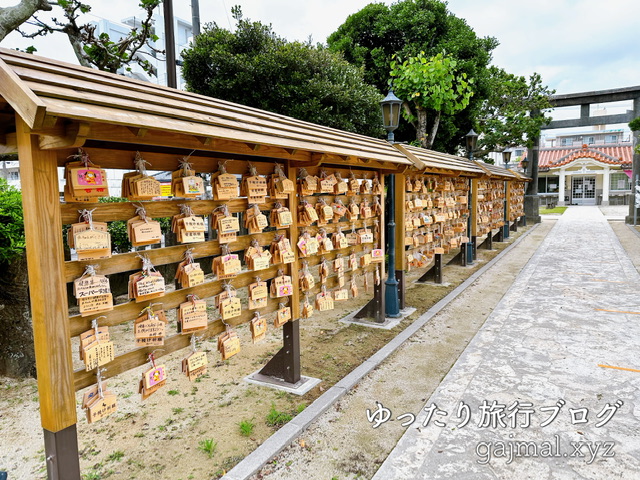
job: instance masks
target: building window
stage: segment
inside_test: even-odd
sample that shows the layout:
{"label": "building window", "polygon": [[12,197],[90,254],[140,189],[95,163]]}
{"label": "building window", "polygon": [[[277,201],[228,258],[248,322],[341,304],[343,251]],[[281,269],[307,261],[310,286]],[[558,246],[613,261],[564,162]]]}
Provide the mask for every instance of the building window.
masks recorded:
{"label": "building window", "polygon": [[514,152],[515,157],[521,157],[523,155],[524,151],[523,149],[516,149]]}
{"label": "building window", "polygon": [[549,176],[547,177],[538,177],[538,193],[558,193],[559,189],[559,176]]}
{"label": "building window", "polygon": [[9,171],[8,178],[10,180],[18,180],[20,179],[19,172],[17,171],[11,171],[10,173]]}
{"label": "building window", "polygon": [[561,145],[564,146],[572,146],[573,144],[573,138],[562,138],[561,141]]}
{"label": "building window", "polygon": [[617,135],[606,135],[605,138],[605,143],[617,143]]}
{"label": "building window", "polygon": [[584,138],[586,139],[584,140],[586,144],[594,144],[595,142],[595,140],[593,136],[589,136]]}
{"label": "building window", "polygon": [[610,173],[610,190],[612,191],[631,190],[631,185],[629,177],[624,173]]}

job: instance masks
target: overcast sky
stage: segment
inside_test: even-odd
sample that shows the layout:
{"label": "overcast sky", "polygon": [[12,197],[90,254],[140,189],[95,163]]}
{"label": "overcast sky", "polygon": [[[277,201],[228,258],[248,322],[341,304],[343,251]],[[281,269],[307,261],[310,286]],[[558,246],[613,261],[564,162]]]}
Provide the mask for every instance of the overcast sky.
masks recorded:
{"label": "overcast sky", "polygon": [[[447,5],[454,14],[466,20],[479,36],[495,36],[500,43],[493,55],[493,63],[513,73],[527,76],[534,72],[540,73],[544,83],[559,93],[571,93],[640,85],[640,43],[637,36],[640,31],[640,2],[635,0],[465,0],[450,0]],[[367,0],[200,0],[201,23],[214,21],[221,26],[230,28],[234,22],[230,14],[231,6],[241,4],[245,18],[272,24],[275,33],[292,40],[306,40],[310,35],[314,42],[323,42],[351,14],[356,12],[371,2]],[[38,49],[38,54],[73,62],[74,57],[66,39],[49,37],[43,41],[24,40],[14,33],[0,44],[5,47],[24,47],[33,43]],[[136,13],[138,0],[85,0],[91,4],[95,15],[117,21]],[[187,19],[191,17],[190,0],[174,0],[175,15]],[[17,0],[0,0],[0,7],[14,4]],[[388,0],[380,3],[393,3]]]}

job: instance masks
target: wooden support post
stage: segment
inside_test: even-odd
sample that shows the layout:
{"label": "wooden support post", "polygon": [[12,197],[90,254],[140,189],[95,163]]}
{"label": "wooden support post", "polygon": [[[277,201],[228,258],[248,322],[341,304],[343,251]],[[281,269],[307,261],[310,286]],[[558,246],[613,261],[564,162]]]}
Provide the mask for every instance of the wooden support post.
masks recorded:
{"label": "wooden support post", "polygon": [[474,262],[477,258],[477,238],[475,235],[471,237],[471,241],[472,249],[471,247],[472,253],[472,255]]}
{"label": "wooden support post", "polygon": [[504,226],[503,226],[499,228],[497,233],[496,234],[492,239],[498,242],[503,242],[505,241],[504,236]]}
{"label": "wooden support post", "polygon": [[516,218],[516,219],[510,227],[511,231],[516,232],[518,231],[518,224],[519,218]]}
{"label": "wooden support post", "polygon": [[[300,290],[295,287],[291,300],[291,307],[292,319],[283,325],[283,346],[265,366],[260,372],[260,374],[281,379],[290,384],[297,384],[301,378],[299,318],[300,318]],[[298,223],[297,219],[298,199],[297,194],[289,194],[289,208],[292,213],[293,222],[289,227],[289,238],[294,249],[298,241]],[[299,285],[298,262],[289,265],[288,273],[291,277],[293,285]],[[297,176],[296,169],[289,163],[286,169],[287,178],[295,180]]]}
{"label": "wooden support post", "polygon": [[419,278],[418,282],[423,282],[432,281],[437,284],[443,283],[442,268],[442,254],[435,254],[434,264],[423,276]]}
{"label": "wooden support post", "polygon": [[[76,408],[70,335],[68,320],[66,284],[64,280],[64,253],[62,239],[56,152],[40,150],[37,137],[31,135],[30,129],[20,117],[16,116],[18,147],[21,169],[26,247],[40,408],[41,424],[50,440],[45,446],[49,479],[80,480],[77,440],[71,441],[68,437],[75,437]],[[65,449],[58,448],[64,439]]]}
{"label": "wooden support post", "polygon": [[[381,281],[380,285],[374,287],[374,297],[361,310],[356,313],[355,318],[373,318],[376,323],[384,323],[386,320],[386,313],[385,292],[384,281],[386,274],[384,261],[380,266],[380,277]],[[387,211],[385,199],[381,199],[382,213],[380,217],[379,233],[380,237],[379,247],[387,251],[389,247],[385,248],[385,214]],[[385,176],[381,174],[379,180],[384,191]]]}

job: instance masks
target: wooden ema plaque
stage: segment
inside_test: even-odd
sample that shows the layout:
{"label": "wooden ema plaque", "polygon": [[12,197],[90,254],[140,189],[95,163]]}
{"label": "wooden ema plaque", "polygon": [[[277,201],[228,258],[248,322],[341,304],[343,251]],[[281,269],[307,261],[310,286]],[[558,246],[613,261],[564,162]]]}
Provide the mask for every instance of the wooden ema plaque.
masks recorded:
{"label": "wooden ema plaque", "polygon": [[373,249],[371,253],[371,262],[374,263],[382,263],[384,260],[384,250],[382,249]]}
{"label": "wooden ema plaque", "polygon": [[81,316],[87,316],[95,313],[112,310],[113,308],[113,301],[108,278],[100,275],[88,275],[75,280],[73,286],[73,291],[78,303],[79,309]]}
{"label": "wooden ema plaque", "polygon": [[334,293],[334,300],[337,301],[341,301],[348,300],[348,291],[345,289],[340,288],[342,289],[335,290]]}
{"label": "wooden ema plaque", "polygon": [[85,197],[93,197],[94,202],[96,197],[105,197],[109,196],[107,176],[105,170],[96,165],[89,166],[82,162],[70,162],[66,164],[65,170],[66,186],[65,190],[68,190],[70,197],[80,198]]}
{"label": "wooden ema plaque", "polygon": [[218,337],[218,349],[221,354],[222,361],[228,360],[231,356],[235,355],[240,352],[240,342],[236,332],[232,330],[227,331]]}
{"label": "wooden ema plaque", "polygon": [[220,302],[220,314],[223,320],[228,320],[240,316],[242,312],[241,302],[238,297],[231,297],[233,298],[228,298]]}
{"label": "wooden ema plaque", "polygon": [[178,216],[175,223],[176,227],[174,231],[177,237],[177,241],[181,243],[193,243],[205,241],[205,232],[207,229],[203,218],[196,215],[188,215],[186,216]]}
{"label": "wooden ema plaque", "polygon": [[290,276],[282,275],[272,279],[271,284],[271,298],[279,298],[292,295],[293,293],[293,289],[292,280]]}
{"label": "wooden ema plaque", "polygon": [[187,288],[203,284],[205,280],[205,275],[199,263],[195,262],[190,263],[186,260],[179,264],[176,273],[175,280],[177,280],[183,288]]}
{"label": "wooden ema plaque", "polygon": [[316,295],[316,309],[320,311],[326,311],[334,309],[334,301],[332,296],[330,292],[321,292]]}
{"label": "wooden ema plaque", "polygon": [[[95,341],[95,330],[93,329],[85,332],[80,335],[79,356],[80,360],[84,360],[84,349],[90,344]],[[101,342],[107,342],[110,340],[110,336],[109,331],[107,326],[103,326],[98,328],[98,337]]]}
{"label": "wooden ema plaque", "polygon": [[178,312],[179,332],[182,334],[190,334],[194,332],[206,329],[208,325],[208,321],[206,301],[203,300],[186,301],[178,306]]}
{"label": "wooden ema plaque", "polygon": [[87,229],[74,235],[74,246],[78,256],[78,260],[90,260],[107,258],[111,258],[111,238],[109,233],[104,231]]}
{"label": "wooden ema plaque", "polygon": [[265,318],[258,315],[252,319],[250,323],[250,329],[252,336],[252,341],[254,344],[260,342],[266,338],[267,326],[267,322]]}
{"label": "wooden ema plaque", "polygon": [[283,307],[277,310],[276,315],[274,319],[274,327],[278,328],[283,325],[291,319],[291,307]]}
{"label": "wooden ema plaque", "polygon": [[264,176],[257,175],[243,177],[243,188],[241,193],[247,197],[248,203],[262,204],[266,202],[266,197],[268,194],[268,185],[267,180]]}
{"label": "wooden ema plaque", "polygon": [[239,194],[239,186],[237,178],[232,174],[224,173],[220,173],[212,179],[214,187],[214,200],[229,200],[238,198]]}
{"label": "wooden ema plaque", "polygon": [[97,394],[86,407],[86,416],[88,423],[92,423],[112,414],[117,412],[117,398],[115,394],[105,390],[102,397]]}
{"label": "wooden ema plaque", "polygon": [[135,346],[159,346],[164,345],[164,341],[166,334],[166,326],[168,322],[163,310],[161,310],[152,314],[144,314],[136,319],[134,323],[134,328]]}
{"label": "wooden ema plaque", "polygon": [[133,246],[143,246],[157,244],[161,243],[162,239],[162,235],[160,223],[157,221],[148,219],[144,220],[139,216],[137,216],[127,221],[127,229],[129,238]]}
{"label": "wooden ema plaque", "polygon": [[97,295],[85,297],[77,298],[80,315],[84,317],[96,314],[97,313],[113,310],[113,302],[112,293]]}
{"label": "wooden ema plaque", "polygon": [[[75,248],[75,244],[74,240],[76,234],[90,230],[91,226],[88,222],[82,222],[78,223],[72,224],[67,233],[67,242],[70,248]],[[92,222],[93,230],[108,233],[108,224],[105,222],[96,222]]]}
{"label": "wooden ema plaque", "polygon": [[208,360],[205,352],[191,352],[182,362],[182,372],[187,376],[190,381],[194,381],[198,378],[201,377],[207,373]]}
{"label": "wooden ema plaque", "polygon": [[100,341],[95,339],[85,347],[84,346],[82,355],[85,363],[85,367],[86,371],[89,371],[104,365],[114,360],[114,347],[112,341]]}
{"label": "wooden ema plaque", "polygon": [[167,384],[167,379],[165,365],[156,366],[155,363],[152,368],[144,372],[140,381],[139,393],[141,394],[141,399],[144,400]]}
{"label": "wooden ema plaque", "polygon": [[147,273],[143,272],[139,272],[130,276],[129,285],[129,298],[133,298],[138,303],[163,296],[165,293],[165,280],[159,272],[153,272]]}

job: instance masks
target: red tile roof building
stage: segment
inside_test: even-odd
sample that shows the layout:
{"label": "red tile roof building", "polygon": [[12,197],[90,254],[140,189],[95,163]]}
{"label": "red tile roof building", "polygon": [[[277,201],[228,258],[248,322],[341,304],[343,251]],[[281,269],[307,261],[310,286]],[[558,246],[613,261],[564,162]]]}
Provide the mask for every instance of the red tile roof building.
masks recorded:
{"label": "red tile roof building", "polygon": [[614,204],[627,204],[629,195],[631,191],[630,182],[633,154],[633,148],[630,142],[612,144],[594,145],[583,144],[577,147],[541,147],[539,153],[539,174],[538,191],[542,198],[541,203],[562,205],[577,204],[605,205]]}

